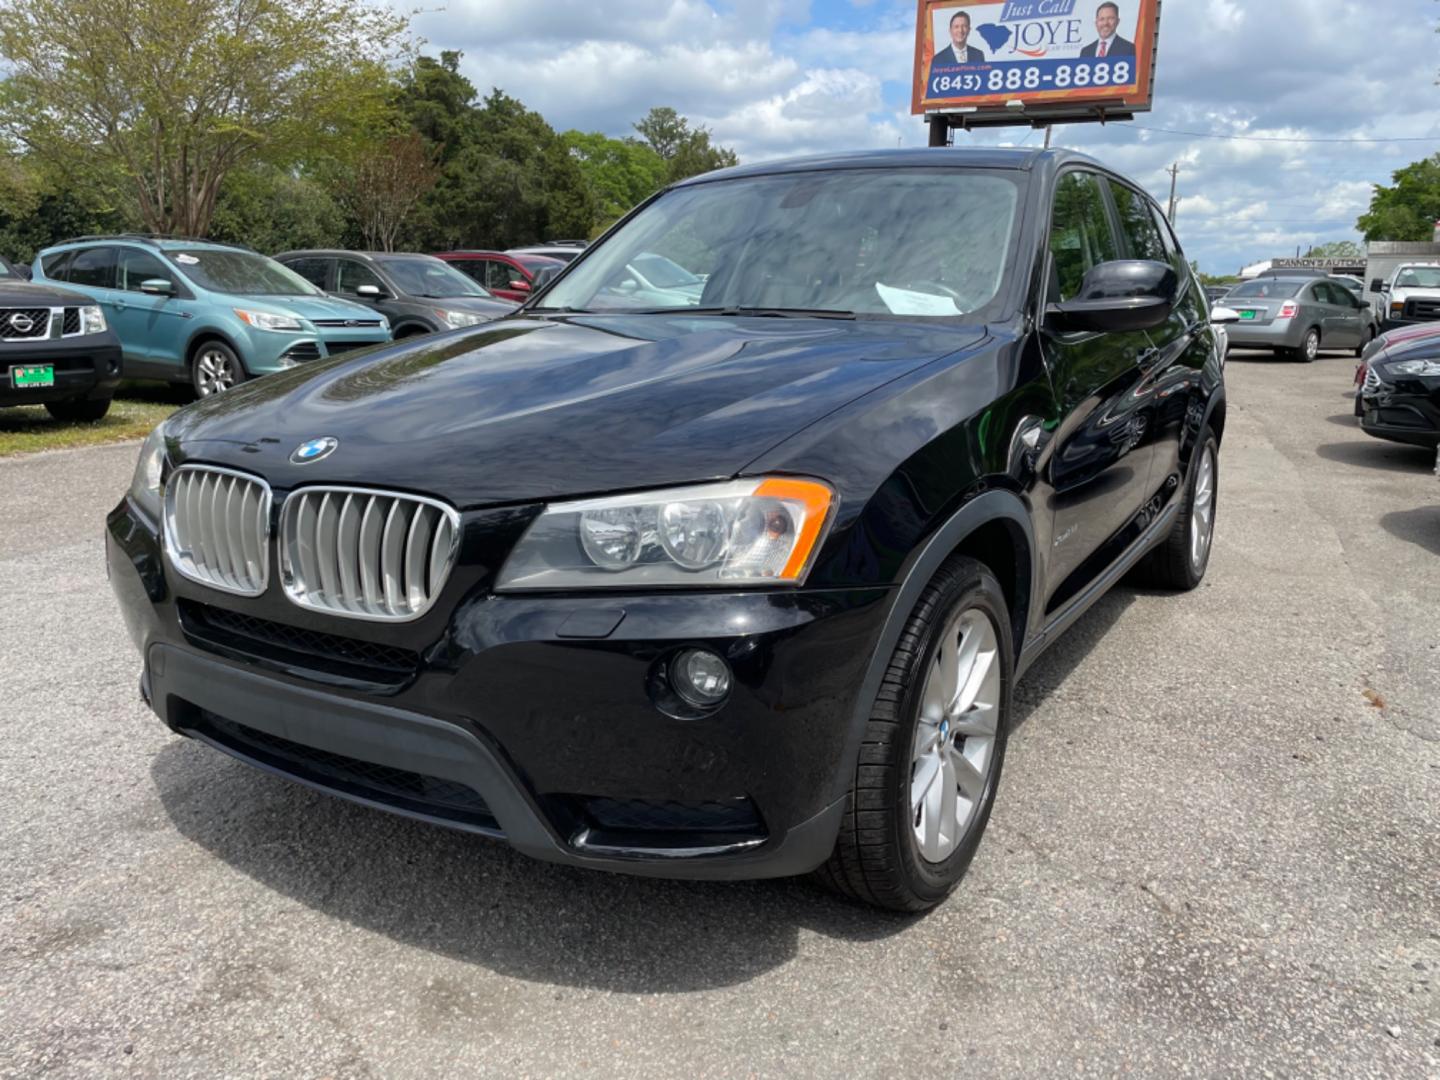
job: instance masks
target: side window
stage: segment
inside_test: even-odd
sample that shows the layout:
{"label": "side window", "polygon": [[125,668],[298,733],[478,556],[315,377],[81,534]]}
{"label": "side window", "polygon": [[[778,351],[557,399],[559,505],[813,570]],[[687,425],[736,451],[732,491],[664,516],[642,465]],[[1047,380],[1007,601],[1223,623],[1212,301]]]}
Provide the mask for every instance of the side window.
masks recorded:
{"label": "side window", "polygon": [[1336,304],[1337,300],[1332,293],[1328,283],[1322,282],[1316,282],[1310,289],[1313,299],[1318,302],[1324,304]]}
{"label": "side window", "polygon": [[73,255],[73,251],[64,251],[44,256],[41,261],[43,271],[46,277],[56,280],[66,280],[69,263]]}
{"label": "side window", "polygon": [[332,260],[321,257],[305,257],[286,261],[284,265],[289,269],[324,291],[327,287],[328,273]]}
{"label": "side window", "polygon": [[1187,321],[1194,322],[1208,321],[1210,305],[1194,276],[1171,227],[1157,207],[1152,206],[1151,211],[1162,240],[1168,260],[1179,275],[1182,291],[1182,298],[1176,309],[1188,317]]}
{"label": "side window", "polygon": [[336,291],[357,296],[359,286],[372,285],[387,293],[384,284],[369,266],[356,260],[348,259],[338,259]]}
{"label": "side window", "polygon": [[98,288],[115,288],[116,249],[112,247],[96,247],[78,251],[70,264],[66,280],[73,284]]}
{"label": "side window", "polygon": [[1118,215],[1121,232],[1126,241],[1131,258],[1165,262],[1169,260],[1158,226],[1151,212],[1148,199],[1129,187],[1111,180],[1110,187]]}
{"label": "side window", "polygon": [[1107,214],[1098,175],[1089,172],[1073,171],[1062,176],[1057,185],[1050,231],[1050,249],[1052,261],[1051,286],[1051,301],[1071,299],[1078,294],[1085,273],[1097,264],[1117,259],[1117,247]]}
{"label": "side window", "polygon": [[170,282],[173,287],[176,283],[175,275],[155,256],[147,252],[134,249],[122,248],[118,253],[117,281],[116,287],[125,291],[140,292],[142,281],[153,279],[162,279]]}
{"label": "side window", "polygon": [[519,270],[499,260],[486,260],[485,280],[481,283],[488,289],[509,289],[511,280],[520,280],[523,276]]}

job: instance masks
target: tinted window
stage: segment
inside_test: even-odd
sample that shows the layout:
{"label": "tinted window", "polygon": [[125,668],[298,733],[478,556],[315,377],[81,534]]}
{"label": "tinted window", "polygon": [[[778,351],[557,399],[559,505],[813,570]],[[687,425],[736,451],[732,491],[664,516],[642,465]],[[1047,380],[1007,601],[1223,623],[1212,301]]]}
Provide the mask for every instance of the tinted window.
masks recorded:
{"label": "tinted window", "polygon": [[97,247],[81,250],[76,253],[70,264],[66,280],[73,284],[99,288],[115,288],[116,250],[110,247]]}
{"label": "tinted window", "polygon": [[[639,311],[696,306],[834,310],[903,318],[958,317],[978,312],[998,296],[1011,258],[1022,174],[978,169],[920,168],[844,169],[742,177],[672,188],[629,218],[555,283],[546,304],[588,310]],[[661,255],[693,275],[706,275],[702,288],[659,288],[637,281],[626,268],[646,253]]]}
{"label": "tinted window", "polygon": [[450,264],[471,278],[479,283],[484,284],[486,263],[482,260],[468,259],[464,260],[451,260]]}
{"label": "tinted window", "polygon": [[325,289],[327,285],[329,269],[333,260],[321,257],[304,257],[286,260],[284,265],[319,289]]}
{"label": "tinted window", "polygon": [[56,280],[65,280],[68,269],[68,264],[73,254],[72,250],[44,255],[41,260],[42,270],[46,276]]}
{"label": "tinted window", "polygon": [[1110,186],[1117,212],[1121,231],[1126,240],[1131,258],[1167,262],[1170,258],[1163,241],[1160,229],[1151,211],[1150,204],[1146,198],[1127,186],[1110,180]]}
{"label": "tinted window", "polygon": [[127,291],[140,292],[142,281],[161,278],[175,285],[175,275],[154,255],[144,251],[123,248],[119,249],[117,287]]}
{"label": "tinted window", "polygon": [[1229,298],[1294,298],[1305,283],[1280,279],[1257,279],[1237,285],[1228,295]]}
{"label": "tinted window", "polygon": [[254,295],[306,296],[316,295],[319,291],[308,282],[275,260],[251,252],[222,249],[185,249],[171,251],[167,253],[184,274],[202,288],[223,294]]}
{"label": "tinted window", "polygon": [[389,292],[380,278],[369,266],[357,260],[351,259],[339,259],[337,266],[336,292],[357,295],[358,287],[366,285],[374,286],[387,293]]}
{"label": "tinted window", "polygon": [[413,296],[431,298],[462,297],[484,297],[490,294],[471,278],[442,260],[427,256],[385,258],[383,262],[385,271],[403,293]]}
{"label": "tinted window", "polygon": [[1100,263],[1116,259],[1118,254],[1108,218],[1098,177],[1094,173],[1076,171],[1065,174],[1057,184],[1050,233],[1050,247],[1052,258],[1052,287],[1058,290],[1058,300],[1068,300],[1077,295],[1086,272]]}

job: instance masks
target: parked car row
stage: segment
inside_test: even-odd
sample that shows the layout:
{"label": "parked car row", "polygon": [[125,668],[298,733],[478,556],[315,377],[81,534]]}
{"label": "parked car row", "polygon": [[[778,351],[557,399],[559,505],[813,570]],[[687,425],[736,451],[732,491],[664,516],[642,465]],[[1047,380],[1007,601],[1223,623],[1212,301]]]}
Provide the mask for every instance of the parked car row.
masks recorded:
{"label": "parked car row", "polygon": [[217,393],[249,379],[321,358],[410,336],[474,326],[508,315],[539,280],[557,272],[585,246],[580,241],[564,241],[516,252],[385,253],[336,250],[293,251],[270,258],[238,245],[178,237],[122,234],[80,237],[42,250],[29,270],[0,260],[0,405],[43,404],[57,417],[95,420],[104,415],[121,376],[189,384],[198,398]]}
{"label": "parked car row", "polygon": [[1366,349],[1356,372],[1355,413],[1365,433],[1385,440],[1423,446],[1440,446],[1440,321],[1404,326],[1386,332]]}

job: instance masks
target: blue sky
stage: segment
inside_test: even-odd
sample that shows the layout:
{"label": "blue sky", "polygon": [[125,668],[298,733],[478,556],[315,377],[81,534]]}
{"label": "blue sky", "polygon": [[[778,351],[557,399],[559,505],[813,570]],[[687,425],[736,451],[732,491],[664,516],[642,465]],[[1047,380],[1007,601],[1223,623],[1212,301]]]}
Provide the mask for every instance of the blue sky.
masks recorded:
{"label": "blue sky", "polygon": [[[1180,163],[1178,228],[1188,253],[1214,274],[1326,240],[1358,239],[1352,223],[1368,204],[1373,182],[1388,182],[1392,170],[1440,150],[1440,37],[1435,34],[1440,5],[1432,0],[1167,0],[1163,3],[1154,110],[1131,125],[1073,125],[1056,130],[1054,142],[1087,151],[1127,173],[1163,199],[1168,193],[1168,165]],[[588,1],[448,0],[414,21],[429,53],[456,48],[464,53],[463,70],[483,92],[497,85],[544,114],[553,126],[622,134],[653,105],[671,105],[706,126],[747,161],[828,150],[926,144],[925,124],[908,113],[915,13],[914,0],[592,0]],[[957,144],[1026,142],[1026,128],[957,136]],[[1139,125],[1245,138],[1201,138],[1140,129]],[[1413,142],[1285,142],[1289,139],[1360,139],[1421,139]]]}

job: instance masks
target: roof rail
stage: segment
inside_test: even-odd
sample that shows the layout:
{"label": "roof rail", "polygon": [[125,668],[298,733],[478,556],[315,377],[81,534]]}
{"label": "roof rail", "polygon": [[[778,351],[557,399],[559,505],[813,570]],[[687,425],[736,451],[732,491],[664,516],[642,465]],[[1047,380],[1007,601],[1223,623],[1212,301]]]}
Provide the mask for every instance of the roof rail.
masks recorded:
{"label": "roof rail", "polygon": [[113,240],[125,240],[149,243],[158,247],[157,241],[179,241],[211,244],[253,252],[254,249],[242,244],[201,237],[194,237],[176,234],[137,232],[122,232],[120,233],[83,235],[62,240],[57,244],[64,244]]}

